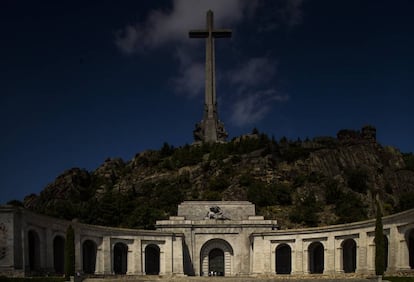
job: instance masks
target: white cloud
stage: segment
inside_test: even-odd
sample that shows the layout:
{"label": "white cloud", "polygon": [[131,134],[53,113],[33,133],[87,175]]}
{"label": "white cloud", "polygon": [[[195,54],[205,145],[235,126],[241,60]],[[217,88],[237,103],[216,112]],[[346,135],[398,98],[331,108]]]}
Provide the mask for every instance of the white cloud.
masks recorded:
{"label": "white cloud", "polygon": [[271,108],[272,102],[279,101],[279,102],[288,100],[290,98],[286,95],[281,95],[277,93],[274,89],[269,89],[264,91],[258,91],[254,93],[248,93],[248,95],[244,95],[238,100],[233,103],[234,110],[231,116],[231,122],[235,125],[240,127],[248,125],[252,125],[258,122],[263,119],[265,115],[269,112]]}
{"label": "white cloud", "polygon": [[214,11],[214,26],[221,28],[230,28],[242,20],[245,12],[253,13],[256,5],[257,1],[247,0],[174,0],[171,10],[154,10],[150,12],[145,21],[138,23],[129,25],[116,33],[115,43],[122,52],[128,55],[135,53],[145,52],[154,48],[161,47],[171,42],[175,42],[176,49],[175,56],[178,60],[178,74],[170,80],[176,92],[192,97],[202,93],[204,88],[204,62],[195,62],[195,52],[203,52],[197,48],[188,48],[194,43],[201,40],[190,40],[188,37],[189,30],[196,29],[205,28],[206,22],[206,13],[209,9]]}
{"label": "white cloud", "polygon": [[228,72],[227,77],[232,86],[237,89],[237,96],[234,100],[231,115],[231,122],[235,125],[240,127],[253,124],[259,122],[271,109],[275,102],[284,102],[288,100],[290,96],[280,94],[275,88],[276,62],[266,57],[255,57],[240,65],[235,69]]}
{"label": "white cloud", "polygon": [[166,43],[173,41],[177,41],[188,44],[191,40],[188,40],[188,30],[193,29],[205,28],[206,12],[210,9],[214,11],[214,22],[217,27],[224,28],[241,20],[246,9],[250,10],[254,9],[256,1],[238,0],[174,0],[172,9],[168,11],[158,10],[152,10],[145,21],[146,22],[129,25],[116,33],[116,38],[115,43],[124,53],[129,54],[151,48],[158,47]]}
{"label": "white cloud", "polygon": [[302,23],[303,17],[303,4],[306,0],[279,0],[277,1],[266,1],[260,2],[259,13],[264,10],[272,10],[272,13],[263,12],[263,17],[259,18],[257,23],[259,32],[270,32],[277,29],[282,28],[291,29],[298,25]]}
{"label": "white cloud", "polygon": [[281,10],[280,14],[283,16],[283,20],[286,25],[291,28],[301,23],[302,22],[303,14],[303,4],[304,0],[287,0],[285,8]]}
{"label": "white cloud", "polygon": [[182,68],[179,75],[171,80],[174,85],[174,90],[178,93],[184,94],[190,97],[194,97],[199,95],[199,94],[203,93],[204,88],[205,76],[205,65],[201,63],[191,63]]}
{"label": "white cloud", "polygon": [[142,37],[142,32],[140,32],[138,28],[137,28],[133,26],[129,25],[124,28],[124,29],[117,32],[115,42],[116,46],[122,51],[128,55],[134,53],[138,48],[137,44],[140,37]]}
{"label": "white cloud", "polygon": [[245,88],[245,87],[254,86],[269,80],[273,78],[276,72],[276,63],[265,57],[257,57],[249,60],[245,63],[241,65],[236,69],[229,72],[229,79],[232,84],[238,85],[238,87]]}
{"label": "white cloud", "polygon": [[[256,20],[260,20],[262,16],[258,7],[267,8],[263,1],[252,0],[173,0],[170,10],[152,10],[144,20],[138,23],[132,23],[117,32],[115,42],[118,48],[127,55],[149,51],[161,47],[173,42],[176,48],[173,52],[175,57],[178,62],[177,67],[178,72],[170,81],[175,92],[192,98],[202,94],[204,90],[205,76],[204,61],[196,61],[196,58],[201,58],[196,53],[201,54],[205,53],[192,45],[203,40],[189,40],[188,35],[188,30],[204,28],[206,19],[206,11],[210,9],[214,11],[214,25],[219,28],[230,28],[235,29],[242,20],[252,17]],[[275,85],[277,66],[277,61],[264,56],[252,58],[224,74],[222,84],[227,83],[235,90],[225,98],[232,101],[232,106],[230,110],[231,122],[237,126],[251,125],[263,119],[274,103],[287,101],[289,96],[280,94],[276,89]],[[262,23],[268,31],[281,26],[292,27],[300,23],[302,19],[302,6],[304,0],[283,0],[279,2],[269,1],[275,8],[268,19],[262,19]]]}

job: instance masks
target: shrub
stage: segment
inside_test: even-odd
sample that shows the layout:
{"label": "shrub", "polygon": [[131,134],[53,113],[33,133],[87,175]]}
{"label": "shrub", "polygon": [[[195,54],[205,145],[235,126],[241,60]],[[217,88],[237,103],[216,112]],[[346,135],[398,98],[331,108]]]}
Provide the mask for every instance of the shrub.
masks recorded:
{"label": "shrub", "polygon": [[289,215],[290,221],[298,223],[304,223],[306,226],[311,227],[317,226],[319,222],[318,212],[321,211],[321,207],[317,201],[314,192],[310,191],[307,195],[298,201],[296,203]]}
{"label": "shrub", "polygon": [[362,169],[350,169],[345,172],[345,173],[347,177],[348,186],[354,191],[360,193],[365,193],[368,189],[367,183],[368,177],[368,175],[366,171]]}
{"label": "shrub", "polygon": [[282,183],[278,183],[280,184],[275,184],[273,187],[274,192],[276,196],[276,202],[281,205],[290,205],[292,204],[291,189],[289,186]]}
{"label": "shrub", "polygon": [[217,177],[212,177],[209,182],[209,190],[221,192],[225,190],[230,184],[228,180],[225,176],[219,176]]}
{"label": "shrub", "polygon": [[75,272],[75,252],[74,235],[74,231],[73,226],[69,225],[66,232],[65,251],[65,256],[64,265],[65,277],[68,281],[70,276],[74,276]]}
{"label": "shrub", "polygon": [[250,185],[254,182],[254,178],[250,175],[248,174],[244,174],[242,175],[241,175],[239,180],[239,184],[242,186],[248,187]]}
{"label": "shrub", "polygon": [[254,203],[259,207],[271,206],[279,204],[278,197],[280,193],[281,199],[283,203],[290,202],[291,200],[289,192],[285,190],[287,189],[281,185],[268,185],[262,182],[258,181],[253,181],[247,188],[247,194],[248,200]]}
{"label": "shrub", "polygon": [[222,199],[222,196],[220,192],[216,191],[205,191],[203,197],[205,200],[210,201],[218,201]]}
{"label": "shrub", "polygon": [[414,191],[409,191],[411,192],[406,192],[401,194],[399,198],[398,212],[399,211],[404,211],[409,209],[414,208]]}
{"label": "shrub", "polygon": [[130,214],[126,221],[126,223],[128,227],[133,228],[153,230],[155,229],[155,222],[166,217],[164,213],[159,209],[155,208],[145,205],[139,205],[141,206],[137,206],[135,210]]}
{"label": "shrub", "polygon": [[385,270],[385,246],[383,230],[382,218],[382,214],[379,203],[377,200],[376,207],[376,218],[375,237],[374,242],[375,240],[375,269],[376,275],[383,275]]}
{"label": "shrub", "polygon": [[348,193],[342,193],[342,196],[336,201],[335,212],[338,217],[337,223],[348,223],[352,222],[361,221],[367,219],[367,212],[365,204],[362,201],[356,194],[350,192]]}
{"label": "shrub", "polygon": [[290,163],[300,159],[305,159],[309,156],[310,152],[311,151],[305,148],[304,148],[300,145],[293,144],[289,144],[289,145],[286,149],[282,150],[282,159]]}
{"label": "shrub", "polygon": [[340,189],[338,185],[338,181],[331,179],[332,180],[328,180],[325,184],[325,194],[326,204],[335,204],[342,198],[343,194],[342,190]]}
{"label": "shrub", "polygon": [[407,154],[403,154],[403,158],[406,166],[406,169],[414,171],[414,155],[413,153],[409,153]]}

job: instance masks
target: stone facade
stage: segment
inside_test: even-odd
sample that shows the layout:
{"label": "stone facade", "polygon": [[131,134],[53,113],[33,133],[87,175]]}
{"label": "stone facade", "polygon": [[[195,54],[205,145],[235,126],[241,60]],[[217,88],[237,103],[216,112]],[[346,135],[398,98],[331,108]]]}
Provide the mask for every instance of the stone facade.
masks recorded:
{"label": "stone facade", "polygon": [[[216,249],[221,249],[224,254],[224,271],[223,275],[227,276],[246,275],[250,275],[250,235],[254,232],[262,232],[271,231],[277,228],[277,222],[274,220],[266,220],[261,216],[255,216],[255,209],[254,205],[248,202],[185,202],[178,206],[178,217],[171,217],[170,220],[157,221],[157,229],[168,232],[179,232],[184,234],[186,255],[184,258],[185,274],[205,276],[210,275],[209,264],[209,251]],[[211,208],[220,207],[217,218],[211,216]]]}
{"label": "stone facade", "polygon": [[[61,220],[36,214],[23,209],[7,206],[0,207],[0,275],[17,276],[29,275],[33,273],[63,273],[65,232],[68,226],[72,225],[75,231],[75,246],[76,270],[84,274],[119,275],[137,275],[156,274],[164,276],[202,276],[213,275],[236,276],[261,276],[294,275],[305,276],[320,272],[324,275],[341,275],[345,273],[354,273],[362,276],[373,275],[375,251],[374,236],[375,220],[316,228],[289,230],[279,230],[276,220],[266,220],[260,216],[255,216],[255,206],[248,202],[183,202],[178,208],[178,215],[166,220],[156,221],[156,231],[115,228],[82,224],[78,222]],[[384,232],[387,244],[387,274],[413,271],[414,265],[414,210],[411,210],[383,218]]]}

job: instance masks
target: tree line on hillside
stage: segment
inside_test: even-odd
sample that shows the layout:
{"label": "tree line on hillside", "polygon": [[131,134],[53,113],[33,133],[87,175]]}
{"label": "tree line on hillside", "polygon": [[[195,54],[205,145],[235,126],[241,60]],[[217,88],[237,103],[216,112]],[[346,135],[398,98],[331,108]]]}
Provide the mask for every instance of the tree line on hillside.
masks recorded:
{"label": "tree line on hillside", "polygon": [[[254,153],[260,157],[270,155],[275,164],[282,162],[290,163],[300,159],[305,159],[315,149],[311,146],[303,146],[310,140],[302,140],[291,141],[284,137],[277,142],[274,137],[270,137],[253,129],[252,135],[238,138],[226,143],[187,145],[177,148],[165,143],[160,149],[137,155],[135,159],[136,165],[144,168],[148,167],[163,171],[176,170],[185,166],[202,164],[203,176],[203,190],[195,189],[189,175],[185,174],[156,182],[145,182],[127,191],[121,191],[102,177],[95,175],[90,176],[86,182],[77,186],[77,193],[70,194],[68,198],[54,199],[52,190],[44,190],[37,199],[38,203],[33,209],[39,213],[70,220],[76,218],[85,223],[121,227],[154,229],[156,219],[165,219],[176,214],[178,204],[186,200],[222,200],[229,186],[237,186],[244,199],[253,202],[256,206],[258,214],[268,215],[269,207],[280,207],[287,211],[287,218],[292,222],[304,226],[317,226],[326,206],[331,207],[335,215],[334,223],[345,223],[367,219],[369,215],[366,199],[367,193],[375,194],[368,185],[368,173],[363,169],[346,169],[344,172],[349,190],[344,190],[336,179],[329,178],[315,172],[308,175],[302,174],[294,176],[292,183],[277,182],[269,183],[257,179],[251,173],[236,171],[233,165],[241,162],[243,156]],[[390,196],[393,192],[384,187],[382,195],[385,210],[391,212],[414,208],[414,191],[408,191],[401,194],[397,207]],[[335,148],[336,142],[332,137],[318,140],[320,146],[327,148]],[[414,154],[403,154],[407,169],[414,171]],[[119,167],[119,175],[131,174],[131,168],[124,164]],[[220,173],[213,173],[212,163]],[[22,205],[17,201],[13,201],[9,204]]]}

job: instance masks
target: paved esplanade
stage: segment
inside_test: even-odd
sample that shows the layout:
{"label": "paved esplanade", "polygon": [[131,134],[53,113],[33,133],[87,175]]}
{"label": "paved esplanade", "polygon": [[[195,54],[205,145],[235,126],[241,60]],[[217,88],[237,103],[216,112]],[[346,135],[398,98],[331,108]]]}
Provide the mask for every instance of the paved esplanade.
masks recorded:
{"label": "paved esplanade", "polygon": [[206,74],[205,81],[205,105],[203,119],[201,122],[196,125],[196,129],[194,131],[194,135],[195,141],[210,142],[224,141],[228,136],[224,128],[224,124],[219,121],[217,111],[216,89],[215,80],[215,66],[214,43],[214,38],[218,38],[231,37],[231,30],[227,29],[214,29],[213,18],[213,13],[210,9],[207,13],[207,28],[204,30],[193,30],[188,33],[191,38],[206,38],[206,61],[205,70]]}

